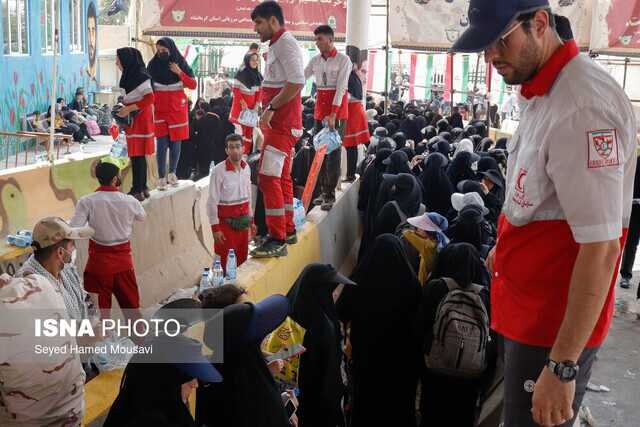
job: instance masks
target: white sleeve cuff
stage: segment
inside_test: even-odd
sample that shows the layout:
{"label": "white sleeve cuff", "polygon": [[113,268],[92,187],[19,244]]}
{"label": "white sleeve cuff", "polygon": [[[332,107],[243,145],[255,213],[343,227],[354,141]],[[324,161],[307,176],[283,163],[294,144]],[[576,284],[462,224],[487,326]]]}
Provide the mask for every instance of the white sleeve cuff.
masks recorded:
{"label": "white sleeve cuff", "polygon": [[619,239],[622,235],[622,222],[620,221],[597,225],[577,226],[570,225],[575,241],[580,244],[592,243],[609,241]]}

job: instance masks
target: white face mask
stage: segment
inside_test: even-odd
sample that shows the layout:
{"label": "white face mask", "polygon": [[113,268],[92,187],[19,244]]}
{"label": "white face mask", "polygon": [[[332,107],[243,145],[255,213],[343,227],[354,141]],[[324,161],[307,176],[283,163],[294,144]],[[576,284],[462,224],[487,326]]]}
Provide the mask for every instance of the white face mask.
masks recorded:
{"label": "white face mask", "polygon": [[70,264],[76,265],[77,255],[77,249],[74,248],[74,249],[71,254],[71,260]]}

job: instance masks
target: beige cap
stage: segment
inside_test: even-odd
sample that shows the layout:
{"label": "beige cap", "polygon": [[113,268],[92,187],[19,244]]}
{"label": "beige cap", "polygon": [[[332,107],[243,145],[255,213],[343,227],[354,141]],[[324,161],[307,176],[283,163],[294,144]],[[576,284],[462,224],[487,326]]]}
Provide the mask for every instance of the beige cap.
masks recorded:
{"label": "beige cap", "polygon": [[65,221],[58,217],[48,217],[39,221],[35,226],[33,232],[33,242],[38,244],[39,248],[42,249],[53,245],[63,240],[83,240],[91,238],[94,234],[94,229],[90,227],[72,227]]}

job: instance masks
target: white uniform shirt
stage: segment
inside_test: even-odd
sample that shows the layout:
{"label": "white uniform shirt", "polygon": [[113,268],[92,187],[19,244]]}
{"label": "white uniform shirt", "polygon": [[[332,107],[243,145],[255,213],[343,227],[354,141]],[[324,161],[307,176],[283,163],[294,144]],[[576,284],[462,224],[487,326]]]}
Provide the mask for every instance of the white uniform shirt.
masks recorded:
{"label": "white uniform shirt", "polygon": [[98,191],[81,198],[78,202],[74,216],[69,223],[75,227],[89,225],[96,231],[92,240],[103,246],[114,246],[130,241],[135,221],[143,221],[146,217],[146,213],[141,203],[132,196],[116,191]]}
{"label": "white uniform shirt", "polygon": [[523,226],[534,221],[567,220],[576,243],[586,243],[612,240],[620,237],[623,228],[629,225],[636,161],[636,122],[630,102],[621,88],[609,74],[585,55],[578,55],[562,69],[552,89],[545,96],[524,100],[519,128],[507,145],[509,154],[507,184],[504,212],[509,222],[516,226]]}
{"label": "white uniform shirt", "polygon": [[226,206],[230,207],[249,203],[249,216],[252,212],[251,203],[252,190],[251,183],[251,171],[249,166],[243,160],[241,163],[241,170],[236,170],[228,159],[215,166],[210,176],[209,191],[209,198],[207,204],[207,211],[211,225],[217,225],[220,223],[219,216],[219,206]]}
{"label": "white uniform shirt", "polygon": [[326,59],[320,54],[312,58],[305,69],[305,80],[314,75],[318,91],[327,90],[335,90],[335,94],[333,98],[333,106],[340,106],[344,96],[348,88],[348,82],[352,67],[352,63],[349,57],[343,53],[337,52],[334,56],[330,56]]}

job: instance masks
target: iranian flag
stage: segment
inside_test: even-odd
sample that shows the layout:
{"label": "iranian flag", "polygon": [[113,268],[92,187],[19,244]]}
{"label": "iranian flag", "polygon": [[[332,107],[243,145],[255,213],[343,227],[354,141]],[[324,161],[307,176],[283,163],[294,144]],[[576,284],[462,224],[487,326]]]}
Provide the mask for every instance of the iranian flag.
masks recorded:
{"label": "iranian flag", "polygon": [[198,62],[199,54],[198,49],[195,45],[189,44],[186,48],[183,54],[185,60],[190,67],[194,70],[196,70],[198,66]]}

